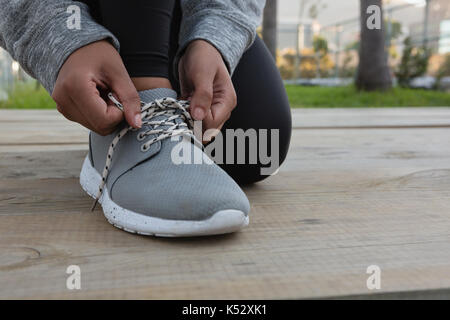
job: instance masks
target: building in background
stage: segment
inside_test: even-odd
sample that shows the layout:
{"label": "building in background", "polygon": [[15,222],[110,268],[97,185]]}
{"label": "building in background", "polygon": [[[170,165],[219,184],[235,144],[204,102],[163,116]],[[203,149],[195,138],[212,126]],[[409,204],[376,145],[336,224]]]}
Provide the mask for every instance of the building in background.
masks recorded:
{"label": "building in background", "polygon": [[309,21],[300,27],[295,23],[279,23],[278,28],[278,49],[292,48],[295,46],[298,36],[299,46],[302,48],[309,48],[313,46],[314,29],[313,22]]}
{"label": "building in background", "polygon": [[432,0],[430,10],[430,36],[437,39],[436,44],[438,53],[443,54],[450,52],[450,0]]}
{"label": "building in background", "polygon": [[418,44],[426,43],[428,47],[432,49],[436,53],[444,54],[450,52],[450,0],[429,0],[429,14],[427,35],[427,39],[424,39],[425,30],[424,29],[424,22],[420,20],[415,21],[409,24],[408,31],[413,43]]}

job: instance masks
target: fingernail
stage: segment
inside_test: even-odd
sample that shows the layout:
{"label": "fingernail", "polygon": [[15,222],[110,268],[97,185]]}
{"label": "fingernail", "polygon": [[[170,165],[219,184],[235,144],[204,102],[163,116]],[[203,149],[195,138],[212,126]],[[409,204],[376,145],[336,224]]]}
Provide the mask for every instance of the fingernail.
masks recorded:
{"label": "fingernail", "polygon": [[141,115],[139,114],[138,113],[135,117],[135,121],[134,121],[136,126],[139,128],[141,128],[142,124]]}
{"label": "fingernail", "polygon": [[203,109],[199,108],[197,108],[193,110],[193,115],[196,121],[197,120],[203,120],[203,119],[205,115]]}

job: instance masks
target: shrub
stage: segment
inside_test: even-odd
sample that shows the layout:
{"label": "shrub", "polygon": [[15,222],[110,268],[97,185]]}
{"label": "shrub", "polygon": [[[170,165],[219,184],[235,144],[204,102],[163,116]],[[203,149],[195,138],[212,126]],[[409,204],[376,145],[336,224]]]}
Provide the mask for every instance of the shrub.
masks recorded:
{"label": "shrub", "polygon": [[424,47],[417,47],[413,46],[409,37],[405,39],[403,53],[401,61],[395,74],[398,80],[399,85],[403,87],[409,86],[411,79],[424,75],[427,71],[428,67],[428,63],[430,56],[430,50]]}

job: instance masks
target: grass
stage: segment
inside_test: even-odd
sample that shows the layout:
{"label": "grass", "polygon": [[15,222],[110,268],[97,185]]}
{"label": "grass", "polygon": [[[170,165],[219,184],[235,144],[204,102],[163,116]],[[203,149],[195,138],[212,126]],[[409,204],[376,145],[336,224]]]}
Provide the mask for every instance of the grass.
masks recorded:
{"label": "grass", "polygon": [[394,88],[386,92],[358,92],[354,86],[338,87],[314,87],[287,85],[286,88],[291,106],[293,108],[329,108],[350,107],[354,108],[369,107],[416,107],[439,106],[450,106],[450,94],[445,92],[417,89]]}
{"label": "grass", "polygon": [[0,109],[53,109],[57,107],[55,103],[45,89],[41,85],[36,91],[36,85],[34,82],[22,83],[18,82],[15,86],[14,90],[12,90],[9,94],[8,100],[4,101],[0,101]]}
{"label": "grass", "polygon": [[[429,106],[450,106],[450,94],[444,92],[416,89],[395,88],[387,92],[359,92],[353,86],[341,87],[309,87],[303,86],[287,85],[286,88],[292,108],[323,108],[352,107],[356,108],[365,107],[404,107],[409,106],[413,107],[418,106],[424,107]],[[0,101],[0,109],[52,109],[57,107],[54,102],[42,86],[37,91],[34,82],[28,83],[18,83],[13,91],[9,94],[9,99],[5,101]]]}

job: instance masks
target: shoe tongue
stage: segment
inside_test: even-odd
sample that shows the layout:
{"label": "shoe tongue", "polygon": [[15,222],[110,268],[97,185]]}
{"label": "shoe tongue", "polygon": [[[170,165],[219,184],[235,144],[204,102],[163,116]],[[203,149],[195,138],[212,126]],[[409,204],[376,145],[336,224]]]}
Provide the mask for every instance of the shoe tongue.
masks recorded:
{"label": "shoe tongue", "polygon": [[[169,98],[173,98],[175,99],[177,98],[177,94],[174,90],[167,88],[155,88],[157,89],[152,89],[141,91],[138,92],[141,100],[145,103],[149,103],[157,99]],[[168,117],[167,115],[160,115],[162,116],[155,117],[151,120],[159,121],[164,119]],[[182,123],[183,121],[182,119],[178,118],[174,119],[175,123]],[[171,127],[169,126],[161,126],[158,128],[163,129],[165,129]]]}
{"label": "shoe tongue", "polygon": [[149,103],[157,99],[160,99],[168,97],[176,99],[177,98],[177,94],[174,90],[166,88],[155,88],[157,89],[152,89],[141,91],[138,92],[141,100],[145,103]]}

